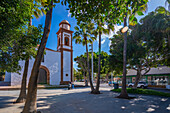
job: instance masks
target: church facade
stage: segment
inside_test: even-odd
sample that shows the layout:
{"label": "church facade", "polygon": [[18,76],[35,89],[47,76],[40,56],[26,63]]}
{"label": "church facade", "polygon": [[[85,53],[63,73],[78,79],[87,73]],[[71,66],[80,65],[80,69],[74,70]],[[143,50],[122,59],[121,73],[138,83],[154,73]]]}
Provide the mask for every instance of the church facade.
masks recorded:
{"label": "church facade", "polygon": [[[57,33],[57,50],[53,50],[48,48],[44,49],[46,50],[46,54],[43,56],[39,72],[38,83],[54,85],[61,85],[68,84],[73,78],[73,52],[72,39],[72,35],[73,31],[70,30],[71,25],[70,25],[68,21],[64,20],[59,24],[59,29]],[[9,82],[11,86],[16,85],[21,85],[22,77],[24,71],[24,67],[25,61],[19,61],[19,63],[22,69],[20,70],[20,74],[16,73],[12,73],[6,72],[5,77],[5,82]],[[29,60],[29,65],[27,79],[27,83],[28,83],[31,73],[31,72],[35,59],[33,58]]]}

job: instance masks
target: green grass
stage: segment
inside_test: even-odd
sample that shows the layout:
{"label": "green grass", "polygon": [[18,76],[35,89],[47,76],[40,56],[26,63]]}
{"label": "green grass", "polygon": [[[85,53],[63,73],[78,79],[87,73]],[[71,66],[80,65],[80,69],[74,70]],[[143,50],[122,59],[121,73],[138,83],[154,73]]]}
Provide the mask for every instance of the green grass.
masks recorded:
{"label": "green grass", "polygon": [[[166,93],[153,90],[149,89],[137,89],[127,88],[127,93],[137,94],[141,94],[152,95],[161,96],[170,97],[170,93]],[[112,89],[114,90],[110,90],[116,92],[121,92],[121,89]]]}

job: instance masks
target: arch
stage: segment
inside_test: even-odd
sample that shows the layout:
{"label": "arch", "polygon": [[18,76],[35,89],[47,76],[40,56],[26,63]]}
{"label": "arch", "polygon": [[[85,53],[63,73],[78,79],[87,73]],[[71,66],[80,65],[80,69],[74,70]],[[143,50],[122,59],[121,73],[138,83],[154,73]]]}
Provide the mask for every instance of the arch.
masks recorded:
{"label": "arch", "polygon": [[69,46],[69,38],[67,37],[65,37],[64,42],[66,43],[63,43],[67,46]]}
{"label": "arch", "polygon": [[41,64],[40,68],[45,70],[47,73],[47,84],[50,84],[50,73],[47,67],[42,65]]}

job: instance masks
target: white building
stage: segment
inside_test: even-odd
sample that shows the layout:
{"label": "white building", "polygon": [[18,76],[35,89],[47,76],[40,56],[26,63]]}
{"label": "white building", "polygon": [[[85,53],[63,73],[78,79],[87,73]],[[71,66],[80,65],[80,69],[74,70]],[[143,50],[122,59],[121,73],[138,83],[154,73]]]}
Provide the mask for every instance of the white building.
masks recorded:
{"label": "white building", "polygon": [[[52,85],[68,84],[69,81],[72,81],[73,75],[73,52],[72,39],[72,35],[73,31],[69,31],[71,26],[68,21],[64,20],[59,24],[59,31],[55,34],[57,34],[58,41],[57,46],[57,51],[46,48],[46,53],[43,58],[41,64],[39,74],[38,83],[46,83]],[[22,68],[20,72],[21,73],[20,75],[16,73],[10,73],[6,72],[5,78],[4,82],[10,82],[10,85],[21,85],[22,77],[24,71],[24,67],[25,61],[20,61],[19,63]],[[35,59],[31,59],[30,58],[29,63],[27,82],[28,83],[31,73],[31,72],[34,62]]]}

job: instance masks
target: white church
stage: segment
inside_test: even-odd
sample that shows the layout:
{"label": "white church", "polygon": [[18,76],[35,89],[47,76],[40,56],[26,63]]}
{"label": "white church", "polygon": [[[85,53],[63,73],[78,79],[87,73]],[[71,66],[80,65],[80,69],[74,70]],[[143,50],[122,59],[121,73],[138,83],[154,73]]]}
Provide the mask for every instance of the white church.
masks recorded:
{"label": "white church", "polygon": [[[38,83],[43,83],[53,85],[59,85],[68,84],[70,80],[71,82],[73,78],[73,52],[72,39],[72,35],[73,31],[69,30],[71,26],[67,20],[63,20],[59,25],[59,29],[57,33],[57,50],[53,50],[48,48],[46,48],[46,53],[43,58],[41,63],[38,80]],[[24,71],[24,67],[25,61],[20,61],[19,63],[22,69],[20,71],[20,75],[16,73],[10,73],[6,72],[4,82],[9,82],[11,86],[16,85],[21,85],[22,77]],[[34,60],[33,58],[29,60],[29,65],[27,79],[27,83],[28,83],[31,73],[35,58]]]}

